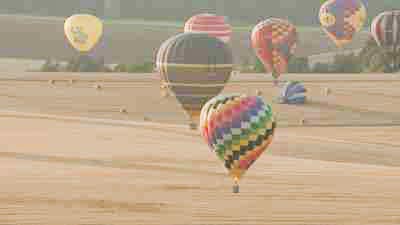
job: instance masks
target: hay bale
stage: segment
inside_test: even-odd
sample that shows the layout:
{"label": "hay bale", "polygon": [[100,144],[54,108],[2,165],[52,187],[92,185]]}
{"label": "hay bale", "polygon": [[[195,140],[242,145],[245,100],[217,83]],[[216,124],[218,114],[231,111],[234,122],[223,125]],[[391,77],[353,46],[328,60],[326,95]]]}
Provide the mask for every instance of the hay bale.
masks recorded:
{"label": "hay bale", "polygon": [[71,85],[75,83],[75,80],[71,79],[70,78],[69,83]]}
{"label": "hay bale", "polygon": [[127,109],[123,108],[120,108],[119,112],[122,113],[127,113]]}
{"label": "hay bale", "polygon": [[332,90],[328,87],[324,89],[324,93],[326,96],[330,95],[332,91],[330,91]]}
{"label": "hay bale", "polygon": [[261,96],[263,94],[262,91],[258,90],[256,90],[256,94],[257,96]]}
{"label": "hay bale", "polygon": [[240,75],[240,70],[232,70],[231,75],[232,76],[236,76]]}
{"label": "hay bale", "polygon": [[102,86],[99,84],[95,84],[94,87],[95,89],[100,90],[102,89]]}
{"label": "hay bale", "polygon": [[301,118],[303,119],[300,119],[299,124],[302,126],[306,124],[306,122],[305,118]]}
{"label": "hay bale", "polygon": [[144,116],[143,120],[146,121],[150,121],[152,120],[148,117],[146,116]]}
{"label": "hay bale", "polygon": [[48,83],[52,85],[55,84],[55,81],[51,79],[51,80],[48,81]]}

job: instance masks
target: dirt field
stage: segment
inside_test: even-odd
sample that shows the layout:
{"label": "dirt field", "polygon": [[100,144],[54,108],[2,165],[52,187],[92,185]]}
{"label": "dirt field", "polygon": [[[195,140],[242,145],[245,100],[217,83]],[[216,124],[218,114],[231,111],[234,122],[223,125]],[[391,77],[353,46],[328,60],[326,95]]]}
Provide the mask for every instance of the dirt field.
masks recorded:
{"label": "dirt field", "polygon": [[[44,59],[51,58],[61,60],[68,60],[75,54],[74,50],[70,47],[64,37],[63,22],[63,18],[50,18],[0,15],[0,25],[3,29],[0,45],[0,57],[22,58],[35,59]],[[145,61],[152,61],[153,54],[158,48],[162,42],[171,36],[183,31],[173,27],[148,23],[132,22],[114,22],[105,24],[104,38],[94,51],[96,57],[104,56],[106,63],[141,63]],[[296,55],[301,56],[306,56],[330,52],[339,50],[334,45],[320,29],[300,29],[300,39]],[[254,61],[255,57],[253,51],[250,47],[249,37],[251,29],[245,30],[235,31],[233,35],[231,44],[234,52],[236,64],[250,63]],[[364,42],[369,35],[365,32],[357,36],[352,44],[348,45],[345,49],[357,49],[363,46]]]}
{"label": "dirt field", "polygon": [[[400,184],[400,140],[399,77],[394,75],[292,75],[281,78],[303,80],[309,91],[309,103],[303,106],[272,105],[278,119],[277,132],[269,151],[260,158],[241,181],[241,194],[231,194],[232,181],[227,177],[222,165],[196,132],[188,129],[185,115],[173,97],[165,98],[160,97],[159,82],[156,75],[16,73],[0,73],[0,199],[0,224],[83,224],[113,225],[122,224],[280,224],[342,225],[347,224],[400,224],[399,192]],[[279,91],[273,87],[271,80],[260,75],[243,74],[232,79],[224,91],[254,94],[257,89],[263,91],[264,100],[271,102]],[[328,86],[333,93],[326,97],[324,91]],[[304,126],[298,125],[301,118],[307,119]],[[127,113],[120,113],[121,108],[127,109]],[[102,89],[94,88],[98,83]]]}

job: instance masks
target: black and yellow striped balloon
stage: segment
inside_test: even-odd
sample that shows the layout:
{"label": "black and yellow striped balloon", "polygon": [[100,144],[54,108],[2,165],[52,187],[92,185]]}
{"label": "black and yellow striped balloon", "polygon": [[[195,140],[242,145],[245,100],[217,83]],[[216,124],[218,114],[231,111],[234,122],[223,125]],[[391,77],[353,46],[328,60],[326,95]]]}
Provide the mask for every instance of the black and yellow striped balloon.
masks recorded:
{"label": "black and yellow striped balloon", "polygon": [[194,124],[198,125],[200,112],[202,107],[207,101],[220,93],[229,79],[233,68],[233,59],[232,52],[229,46],[222,41],[206,34],[198,33],[182,33],[168,39],[161,45],[157,54],[156,63],[157,69],[161,76],[163,84],[174,94]]}

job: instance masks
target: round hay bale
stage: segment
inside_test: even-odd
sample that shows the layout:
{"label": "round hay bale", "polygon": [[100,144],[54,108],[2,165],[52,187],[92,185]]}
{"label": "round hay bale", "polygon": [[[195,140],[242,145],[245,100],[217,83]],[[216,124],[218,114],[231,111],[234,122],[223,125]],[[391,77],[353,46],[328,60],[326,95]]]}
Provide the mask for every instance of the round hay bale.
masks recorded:
{"label": "round hay bale", "polygon": [[256,94],[257,96],[261,96],[263,94],[262,91],[258,90],[256,90]]}
{"label": "round hay bale", "polygon": [[240,70],[232,70],[231,75],[232,76],[236,76],[240,75]]}
{"label": "round hay bale", "polygon": [[122,113],[127,113],[127,110],[124,108],[120,108],[119,112]]}
{"label": "round hay bale", "polygon": [[95,83],[94,88],[98,90],[102,89],[102,86],[100,84],[96,84]]}
{"label": "round hay bale", "polygon": [[55,84],[55,81],[51,79],[51,80],[48,81],[48,83],[52,85]]}
{"label": "round hay bale", "polygon": [[75,83],[75,80],[71,79],[69,80],[69,84],[71,84],[71,85]]}
{"label": "round hay bale", "polygon": [[152,120],[148,117],[146,116],[144,116],[143,120],[146,121],[150,121]]}
{"label": "round hay bale", "polygon": [[300,119],[299,124],[301,125],[305,125],[306,123],[306,122],[305,118],[301,118],[303,119]]}
{"label": "round hay bale", "polygon": [[330,91],[332,90],[328,87],[324,89],[324,93],[326,96],[330,95],[332,91]]}

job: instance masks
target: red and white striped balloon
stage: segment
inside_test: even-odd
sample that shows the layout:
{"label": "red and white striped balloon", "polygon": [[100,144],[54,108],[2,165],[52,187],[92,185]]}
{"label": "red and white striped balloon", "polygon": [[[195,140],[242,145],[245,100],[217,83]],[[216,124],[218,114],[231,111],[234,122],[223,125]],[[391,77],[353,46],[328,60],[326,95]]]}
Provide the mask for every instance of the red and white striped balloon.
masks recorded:
{"label": "red and white striped balloon", "polygon": [[199,14],[192,17],[186,22],[184,28],[184,32],[201,33],[207,33],[211,36],[218,38],[226,43],[230,41],[232,30],[231,26],[225,21],[225,17],[212,14],[205,13],[203,14]]}
{"label": "red and white striped balloon", "polygon": [[371,24],[371,33],[373,37],[379,46],[383,47],[385,50],[389,51],[394,52],[400,49],[400,10],[396,10],[392,11],[386,11],[382,13],[375,17]]}

